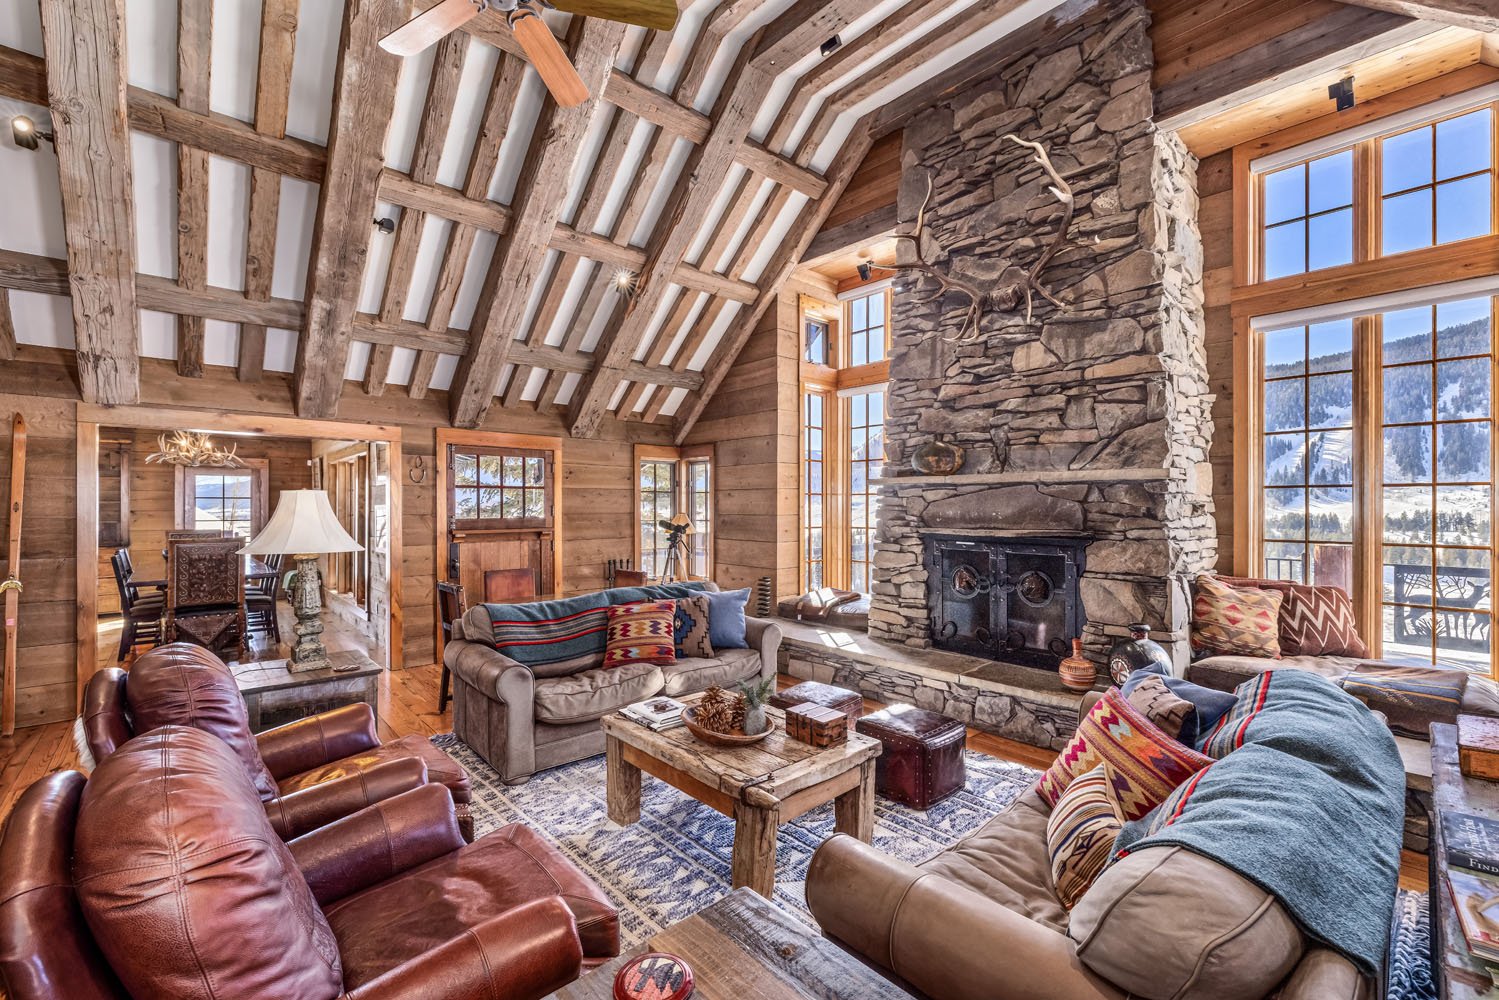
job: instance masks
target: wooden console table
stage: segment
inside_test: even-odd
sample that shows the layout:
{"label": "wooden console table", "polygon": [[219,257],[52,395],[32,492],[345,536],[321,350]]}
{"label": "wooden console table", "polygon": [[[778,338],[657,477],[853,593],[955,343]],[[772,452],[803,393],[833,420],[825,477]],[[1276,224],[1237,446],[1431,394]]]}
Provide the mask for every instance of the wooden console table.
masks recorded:
{"label": "wooden console table", "polygon": [[647,951],[667,952],[685,960],[695,976],[694,1000],[742,1000],[746,997],[831,1000],[913,1000],[912,995],[755,893],[741,888],[685,919],[662,930],[645,945],[602,966],[551,995],[547,1000],[613,1000],[613,977],[628,960]]}
{"label": "wooden console table", "polygon": [[[642,771],[648,772],[736,821],[731,874],[734,889],[745,885],[769,899],[774,891],[776,842],[778,826],[819,805],[834,800],[837,830],[870,842],[874,827],[875,761],[883,749],[879,741],[850,731],[846,743],[820,749],[786,736],[784,712],[768,707],[765,713],[777,728],[760,742],[742,747],[714,747],[698,741],[684,726],[657,733],[616,713],[600,720],[607,737],[607,804],[609,819],[624,826],[639,821]],[[691,706],[702,695],[681,699]]]}
{"label": "wooden console table", "polygon": [[362,702],[370,705],[378,713],[378,682],[384,669],[359,650],[330,651],[329,660],[335,666],[350,666],[340,672],[332,669],[293,672],[287,669],[286,659],[233,664],[232,669],[247,706],[251,731],[258,732],[337,708]]}

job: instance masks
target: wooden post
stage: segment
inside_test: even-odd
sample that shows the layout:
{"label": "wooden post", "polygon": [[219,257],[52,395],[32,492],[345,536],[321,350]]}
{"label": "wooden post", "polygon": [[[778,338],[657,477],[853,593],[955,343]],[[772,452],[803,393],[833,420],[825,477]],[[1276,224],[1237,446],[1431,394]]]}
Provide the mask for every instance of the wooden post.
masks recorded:
{"label": "wooden post", "polygon": [[642,778],[640,768],[624,759],[622,742],[612,734],[607,736],[606,751],[606,791],[607,813],[610,820],[622,826],[632,825],[640,819]]}
{"label": "wooden post", "polygon": [[76,655],[76,684],[74,704],[80,707],[87,682],[98,667],[97,629],[98,507],[99,492],[98,478],[99,424],[79,418],[76,427],[76,480],[75,491],[76,513],[75,558],[77,601],[75,615]]}
{"label": "wooden post", "polygon": [[731,888],[748,887],[767,899],[773,898],[775,880],[775,863],[779,810],[774,808],[761,808],[737,801],[734,808],[735,832],[731,864]]}
{"label": "wooden post", "polygon": [[855,837],[867,843],[872,842],[874,826],[875,782],[876,762],[872,759],[861,764],[859,782],[855,788],[836,797],[835,802],[835,830]]}

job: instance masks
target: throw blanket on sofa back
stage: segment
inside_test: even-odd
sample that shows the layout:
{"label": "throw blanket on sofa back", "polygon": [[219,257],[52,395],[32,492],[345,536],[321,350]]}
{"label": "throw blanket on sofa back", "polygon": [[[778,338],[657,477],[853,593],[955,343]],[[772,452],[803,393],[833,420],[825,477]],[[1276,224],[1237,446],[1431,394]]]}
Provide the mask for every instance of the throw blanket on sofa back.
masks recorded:
{"label": "throw blanket on sofa back", "polygon": [[1217,760],[1177,789],[1147,817],[1125,824],[1115,843],[1115,857],[1150,846],[1177,845],[1221,863],[1275,895],[1309,936],[1342,953],[1365,974],[1377,978],[1385,956],[1396,891],[1404,807],[1404,768],[1390,732],[1362,704],[1320,675],[1291,669],[1265,673],[1238,686],[1236,707],[1200,743],[1199,749]]}
{"label": "throw blanket on sofa back", "polygon": [[512,659],[527,666],[542,666],[597,654],[601,658],[606,647],[607,608],[612,605],[689,596],[709,588],[709,584],[697,580],[678,583],[612,589],[558,600],[517,604],[484,604],[490,623],[490,635],[467,637],[486,642]]}

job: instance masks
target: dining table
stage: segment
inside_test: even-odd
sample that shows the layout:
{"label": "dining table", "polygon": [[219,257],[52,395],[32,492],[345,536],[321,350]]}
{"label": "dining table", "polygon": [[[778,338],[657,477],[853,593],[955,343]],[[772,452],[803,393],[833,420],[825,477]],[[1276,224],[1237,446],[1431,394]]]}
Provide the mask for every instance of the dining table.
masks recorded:
{"label": "dining table", "polygon": [[[247,555],[244,559],[246,582],[256,582],[278,576],[279,571],[255,555]],[[132,577],[129,582],[131,586],[138,588],[167,588],[167,581],[163,579],[141,579]],[[163,549],[163,558],[167,558],[167,553]]]}

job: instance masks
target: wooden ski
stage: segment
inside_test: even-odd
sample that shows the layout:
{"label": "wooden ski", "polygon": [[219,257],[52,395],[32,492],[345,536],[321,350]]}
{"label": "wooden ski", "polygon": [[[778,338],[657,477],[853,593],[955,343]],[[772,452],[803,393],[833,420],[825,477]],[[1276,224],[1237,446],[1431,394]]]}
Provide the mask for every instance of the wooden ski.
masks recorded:
{"label": "wooden ski", "polygon": [[0,585],[4,598],[5,655],[3,681],[3,695],[0,699],[0,737],[10,737],[15,729],[17,645],[19,598],[23,588],[18,576],[20,559],[27,435],[26,420],[18,411],[13,422],[10,486],[8,576]]}

